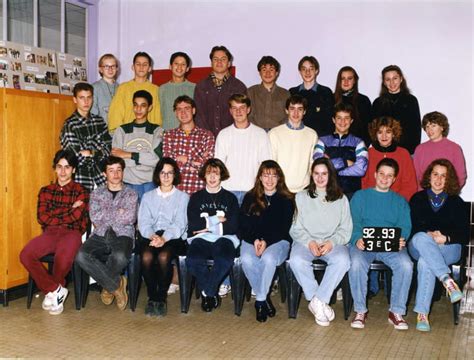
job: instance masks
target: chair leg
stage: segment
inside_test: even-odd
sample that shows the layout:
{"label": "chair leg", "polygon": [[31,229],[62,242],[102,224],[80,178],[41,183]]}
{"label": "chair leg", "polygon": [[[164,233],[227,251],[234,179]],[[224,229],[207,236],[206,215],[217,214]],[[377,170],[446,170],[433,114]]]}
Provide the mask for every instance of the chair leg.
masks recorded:
{"label": "chair leg", "polygon": [[389,305],[390,303],[391,296],[392,280],[392,274],[391,270],[387,270],[386,272],[385,270],[385,276],[386,286],[385,286],[387,293],[386,295],[387,299]]}
{"label": "chair leg", "polygon": [[138,299],[139,290],[141,282],[141,262],[140,255],[136,253],[132,253],[130,261],[128,265],[128,280],[129,292],[130,310],[135,311]]}
{"label": "chair leg", "polygon": [[283,264],[277,267],[277,270],[279,287],[281,302],[284,304],[287,298],[287,292],[288,286],[287,281],[288,281],[287,277],[287,273],[285,263],[283,263]]}
{"label": "chair leg", "polygon": [[28,279],[27,292],[27,309],[30,309],[31,307],[31,306],[33,295],[35,285],[34,281],[30,275]]}
{"label": "chair leg", "polygon": [[298,310],[301,292],[301,288],[294,275],[290,267],[289,262],[286,262],[287,279],[288,289],[287,288],[288,315],[289,318],[296,318]]}
{"label": "chair leg", "polygon": [[74,262],[71,270],[72,272],[73,280],[74,284],[75,300],[75,304],[76,310],[80,310],[82,306],[82,272],[83,272],[81,268],[77,262]]}
{"label": "chair leg", "polygon": [[84,308],[86,304],[89,291],[89,284],[90,278],[88,274],[84,271],[82,271],[81,278],[81,304],[82,308]]}
{"label": "chair leg", "polygon": [[342,282],[341,287],[343,296],[344,318],[347,321],[350,315],[353,303],[353,301],[350,289],[349,278],[347,271],[342,280]]}
{"label": "chair leg", "polygon": [[189,310],[190,303],[192,292],[192,277],[187,268],[186,263],[186,256],[179,256],[177,270],[178,268],[178,275],[180,287],[180,294],[181,312],[186,314]]}
{"label": "chair leg", "polygon": [[234,305],[234,311],[235,315],[240,316],[242,311],[244,298],[245,285],[246,279],[243,271],[242,264],[240,258],[235,258],[233,266],[230,275],[231,276],[233,289],[232,289]]}

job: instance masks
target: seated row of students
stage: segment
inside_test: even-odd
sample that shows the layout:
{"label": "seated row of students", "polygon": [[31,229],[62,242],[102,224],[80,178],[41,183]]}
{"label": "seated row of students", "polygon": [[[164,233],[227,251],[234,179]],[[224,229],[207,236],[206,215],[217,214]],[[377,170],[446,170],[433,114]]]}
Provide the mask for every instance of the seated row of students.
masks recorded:
{"label": "seated row of students", "polygon": [[[162,157],[152,176],[158,188],[145,193],[138,212],[138,228],[140,236],[136,245],[141,254],[149,299],[145,311],[149,316],[163,316],[167,313],[166,292],[171,280],[171,259],[178,254],[187,254],[186,266],[196,278],[202,297],[201,308],[208,313],[218,307],[221,301],[217,293],[219,285],[230,270],[240,244],[243,269],[257,295],[255,306],[257,321],[265,321],[277,313],[268,295],[275,268],[289,256],[290,265],[303,290],[317,324],[327,327],[336,316],[329,305],[330,296],[348,270],[356,314],[350,325],[355,328],[364,328],[367,317],[367,271],[372,260],[384,261],[393,271],[391,302],[388,320],[398,329],[407,329],[408,325],[403,318],[412,275],[412,262],[406,250],[407,239],[410,253],[418,262],[418,286],[415,310],[418,314],[417,330],[429,331],[428,315],[435,279],[439,279],[447,289],[452,302],[460,301],[462,293],[450,276],[449,264],[460,260],[462,247],[468,240],[468,223],[461,222],[464,206],[459,194],[460,188],[456,173],[451,163],[446,159],[434,160],[426,170],[422,182],[423,190],[413,196],[409,205],[403,197],[390,190],[399,172],[396,160],[385,158],[378,163],[374,172],[375,187],[355,192],[350,204],[337,183],[336,171],[329,159],[321,158],[313,161],[309,186],[294,197],[285,184],[285,176],[278,163],[272,160],[265,161],[260,165],[253,189],[246,194],[240,212],[236,197],[220,185],[230,176],[223,162],[217,159],[208,159],[198,174],[205,182],[205,187],[190,197],[176,188],[180,178],[179,168],[173,159]],[[123,183],[123,171],[126,167],[124,160],[114,156],[108,157],[103,168],[107,184],[94,190],[90,196],[72,179],[78,163],[73,153],[61,149],[55,156],[53,164],[58,182],[41,189],[38,204],[38,220],[43,227],[44,233],[30,241],[20,254],[20,259],[45,295],[42,306],[52,314],[60,314],[69,291],[64,286],[64,277],[71,268],[89,210],[94,232],[79,250],[76,259],[80,266],[102,285],[101,300],[109,306],[114,300],[122,311],[127,305],[126,277],[121,274],[132,251],[138,200],[137,193]],[[401,228],[400,252],[364,252],[363,229],[372,226]],[[329,263],[322,282],[318,283],[314,278],[311,262],[318,257]],[[51,252],[55,252],[55,267],[49,275],[38,259]],[[206,261],[209,257],[215,260],[209,271]]]}

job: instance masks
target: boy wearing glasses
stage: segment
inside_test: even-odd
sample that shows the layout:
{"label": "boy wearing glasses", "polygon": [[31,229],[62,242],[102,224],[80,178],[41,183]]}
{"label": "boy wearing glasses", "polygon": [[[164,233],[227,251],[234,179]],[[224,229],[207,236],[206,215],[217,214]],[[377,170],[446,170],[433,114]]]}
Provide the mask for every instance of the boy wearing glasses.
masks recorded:
{"label": "boy wearing glasses", "polygon": [[124,159],[126,166],[124,170],[124,182],[137,192],[140,201],[144,193],[154,188],[152,179],[154,169],[162,154],[162,144],[163,130],[159,125],[153,124],[147,119],[153,108],[154,104],[152,95],[148,91],[140,90],[133,93],[133,111],[135,115],[133,122],[120,126],[115,132],[113,137],[111,154]]}
{"label": "boy wearing glasses", "polygon": [[104,119],[107,124],[108,122],[109,107],[119,85],[116,81],[118,70],[118,59],[112,54],[107,53],[100,57],[98,67],[101,79],[92,84],[94,91],[93,105],[91,111],[94,114],[98,115]]}

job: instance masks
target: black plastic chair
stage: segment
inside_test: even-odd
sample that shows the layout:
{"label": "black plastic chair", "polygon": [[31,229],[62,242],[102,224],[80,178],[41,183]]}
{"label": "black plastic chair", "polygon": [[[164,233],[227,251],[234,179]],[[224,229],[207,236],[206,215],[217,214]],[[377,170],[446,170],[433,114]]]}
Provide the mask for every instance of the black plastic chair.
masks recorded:
{"label": "black plastic chair", "polygon": [[[74,262],[70,273],[72,277],[74,283],[75,303],[76,310],[81,310],[82,288],[82,276],[83,272],[79,265],[75,262]],[[27,309],[30,309],[34,292],[36,285],[30,274],[29,276],[27,288]],[[51,273],[53,268],[54,260],[54,253],[42,257],[40,260],[43,263],[47,263],[49,273]]]}

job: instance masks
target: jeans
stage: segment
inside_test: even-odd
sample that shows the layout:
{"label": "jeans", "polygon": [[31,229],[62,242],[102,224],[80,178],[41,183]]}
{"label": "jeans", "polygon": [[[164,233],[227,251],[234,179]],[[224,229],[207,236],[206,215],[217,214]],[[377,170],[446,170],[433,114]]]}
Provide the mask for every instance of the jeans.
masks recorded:
{"label": "jeans", "polygon": [[116,236],[114,230],[110,229],[106,232],[104,238],[95,234],[91,235],[82,246],[77,255],[76,260],[83,270],[93,278],[105,289],[110,292],[117,290],[120,285],[120,275],[128,263],[132,252],[133,243],[133,239],[125,236]]}
{"label": "jeans", "polygon": [[[350,269],[350,260],[348,250],[346,246],[339,245],[335,245],[329,253],[323,256],[315,257],[311,252],[307,245],[303,245],[294,241],[292,248],[289,261],[291,269],[303,290],[306,300],[310,301],[315,296],[321,301],[328,304],[334,291],[341,281],[345,274]],[[315,278],[312,263],[314,259],[324,260],[327,264],[323,279],[319,285]]]}
{"label": "jeans", "polygon": [[284,239],[273,244],[266,248],[261,257],[256,256],[254,246],[242,240],[241,249],[241,254],[240,256],[244,273],[256,295],[256,301],[265,301],[269,292],[274,275],[277,266],[281,265],[287,258],[289,250],[289,242]]}
{"label": "jeans", "polygon": [[[190,272],[196,279],[197,285],[200,290],[205,292],[206,296],[216,296],[220,284],[224,278],[229,272],[234,262],[236,250],[231,240],[224,238],[220,238],[215,242],[210,242],[200,238],[194,238],[189,246],[186,260],[186,264]],[[214,265],[208,270],[207,259],[214,259]]]}
{"label": "jeans", "polygon": [[351,266],[349,272],[349,278],[351,290],[354,301],[354,310],[359,313],[364,313],[368,311],[366,301],[367,294],[368,274],[369,268],[371,263],[376,260],[381,261],[391,268],[393,274],[392,279],[392,287],[390,305],[390,311],[397,314],[404,315],[406,311],[406,305],[412,277],[413,269],[413,264],[406,249],[396,252],[367,252],[359,250],[355,245],[351,245],[349,249],[351,260]]}
{"label": "jeans", "polygon": [[451,272],[448,265],[455,263],[460,259],[462,246],[460,244],[442,245],[438,245],[431,236],[423,232],[420,232],[415,234],[408,244],[409,251],[412,257],[417,260],[417,273],[418,271],[417,281],[418,281],[414,311],[418,313],[429,314],[436,279]]}
{"label": "jeans", "polygon": [[[45,294],[52,292],[57,289],[59,285],[64,286],[66,276],[70,271],[74,261],[77,252],[82,243],[81,240],[81,233],[77,230],[71,230],[64,227],[49,227],[40,235],[32,239],[23,249],[20,254],[20,260],[31,276],[34,280],[38,288]],[[49,274],[39,259],[51,253],[55,253],[52,274]]]}
{"label": "jeans", "polygon": [[142,198],[144,194],[145,193],[154,189],[155,189],[155,186],[153,182],[146,182],[148,183],[138,184],[134,184],[126,183],[127,187],[128,186],[137,192],[138,196],[138,201],[140,204]]}
{"label": "jeans", "polygon": [[246,191],[231,191],[232,194],[235,195],[238,201],[239,208],[241,206],[246,193],[248,192]]}

